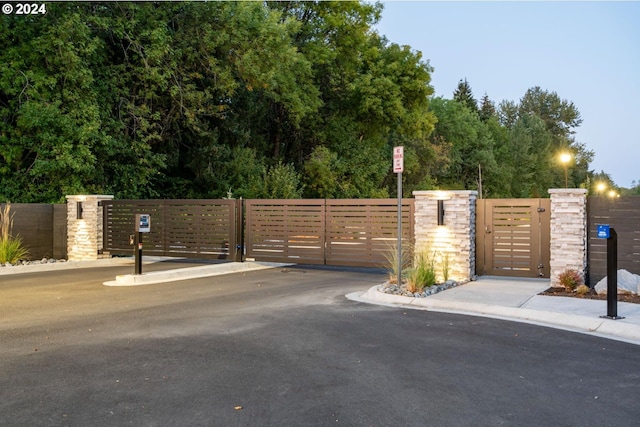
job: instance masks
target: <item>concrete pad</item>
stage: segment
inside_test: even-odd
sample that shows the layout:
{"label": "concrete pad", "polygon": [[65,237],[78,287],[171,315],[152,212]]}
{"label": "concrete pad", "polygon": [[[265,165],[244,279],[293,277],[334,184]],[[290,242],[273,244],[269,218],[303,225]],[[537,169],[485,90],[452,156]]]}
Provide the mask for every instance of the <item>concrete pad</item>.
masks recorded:
{"label": "concrete pad", "polygon": [[458,286],[428,297],[437,300],[458,301],[471,302],[510,307],[521,307],[533,296],[549,288],[550,284],[550,279],[521,279],[489,277],[483,277],[475,281]]}
{"label": "concrete pad", "polygon": [[201,278],[240,272],[282,267],[287,266],[291,264],[260,262],[230,262],[230,263],[184,268],[162,271],[157,271],[135,275],[132,274],[116,276],[115,280],[102,283],[107,286],[135,286]]}

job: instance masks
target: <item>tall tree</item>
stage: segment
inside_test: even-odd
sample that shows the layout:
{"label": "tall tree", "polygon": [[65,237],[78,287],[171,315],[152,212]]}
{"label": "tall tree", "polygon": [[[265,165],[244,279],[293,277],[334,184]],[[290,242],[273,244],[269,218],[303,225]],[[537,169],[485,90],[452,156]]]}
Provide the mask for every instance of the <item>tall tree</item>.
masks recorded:
{"label": "tall tree", "polygon": [[485,180],[491,181],[493,173],[498,170],[493,151],[493,140],[484,123],[480,121],[478,115],[459,102],[435,97],[432,101],[432,108],[438,120],[434,132],[431,137],[434,145],[442,141],[447,143],[450,147],[447,166],[437,168],[433,173],[440,188],[478,190],[479,186],[479,165],[482,170],[483,178],[483,187]]}
{"label": "tall tree", "polygon": [[520,101],[518,109],[518,116],[533,115],[538,117],[544,122],[545,126],[551,137],[551,144],[548,155],[553,168],[556,172],[555,178],[550,185],[557,187],[564,186],[563,178],[560,167],[555,159],[561,151],[567,151],[572,154],[574,161],[570,176],[571,180],[571,187],[578,187],[583,186],[589,173],[588,168],[589,164],[593,159],[594,153],[583,144],[576,141],[574,136],[575,130],[583,121],[577,108],[572,102],[560,98],[556,92],[550,92],[537,87],[528,90]]}
{"label": "tall tree", "polygon": [[473,112],[478,112],[477,102],[473,96],[471,87],[466,78],[464,80],[460,80],[456,89],[454,92],[453,99],[458,102],[464,105],[468,108]]}
{"label": "tall tree", "polygon": [[489,98],[487,94],[485,93],[481,101],[481,105],[479,111],[479,116],[482,121],[486,122],[497,115],[497,111],[493,102]]}

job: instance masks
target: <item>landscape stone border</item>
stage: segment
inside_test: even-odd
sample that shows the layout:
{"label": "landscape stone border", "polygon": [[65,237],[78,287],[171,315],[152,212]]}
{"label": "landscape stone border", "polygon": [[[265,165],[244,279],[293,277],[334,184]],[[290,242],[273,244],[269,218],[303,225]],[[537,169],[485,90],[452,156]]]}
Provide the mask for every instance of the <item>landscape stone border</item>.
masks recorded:
{"label": "landscape stone border", "polygon": [[414,298],[424,298],[458,286],[463,284],[452,280],[446,282],[441,284],[435,284],[426,288],[421,292],[414,293],[407,291],[404,286],[398,286],[398,284],[386,282],[378,286],[378,291],[387,294],[403,296]]}

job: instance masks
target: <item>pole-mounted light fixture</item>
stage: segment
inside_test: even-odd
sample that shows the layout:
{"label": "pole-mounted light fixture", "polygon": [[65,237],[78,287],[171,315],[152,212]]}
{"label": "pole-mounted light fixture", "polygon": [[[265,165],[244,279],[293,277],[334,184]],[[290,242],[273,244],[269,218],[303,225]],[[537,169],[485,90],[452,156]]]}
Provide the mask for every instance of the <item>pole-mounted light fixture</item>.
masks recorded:
{"label": "pole-mounted light fixture", "polygon": [[77,209],[77,219],[83,219],[83,202],[79,201],[76,203]]}
{"label": "pole-mounted light fixture", "polygon": [[437,222],[438,226],[440,226],[444,225],[444,213],[445,215],[444,206],[444,200],[437,200]]}
{"label": "pole-mounted light fixture", "polygon": [[562,164],[564,168],[565,176],[565,188],[568,188],[568,165],[570,161],[571,163],[572,157],[571,153],[566,152],[564,152],[560,154],[560,161]]}

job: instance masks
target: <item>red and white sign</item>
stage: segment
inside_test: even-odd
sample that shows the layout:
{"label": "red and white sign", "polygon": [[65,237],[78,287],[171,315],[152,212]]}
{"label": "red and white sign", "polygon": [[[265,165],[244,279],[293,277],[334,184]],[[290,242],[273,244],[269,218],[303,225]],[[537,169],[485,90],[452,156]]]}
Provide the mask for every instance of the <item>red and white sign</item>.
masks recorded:
{"label": "red and white sign", "polygon": [[395,173],[399,173],[403,172],[404,163],[403,158],[403,146],[396,146],[393,150],[393,172]]}

